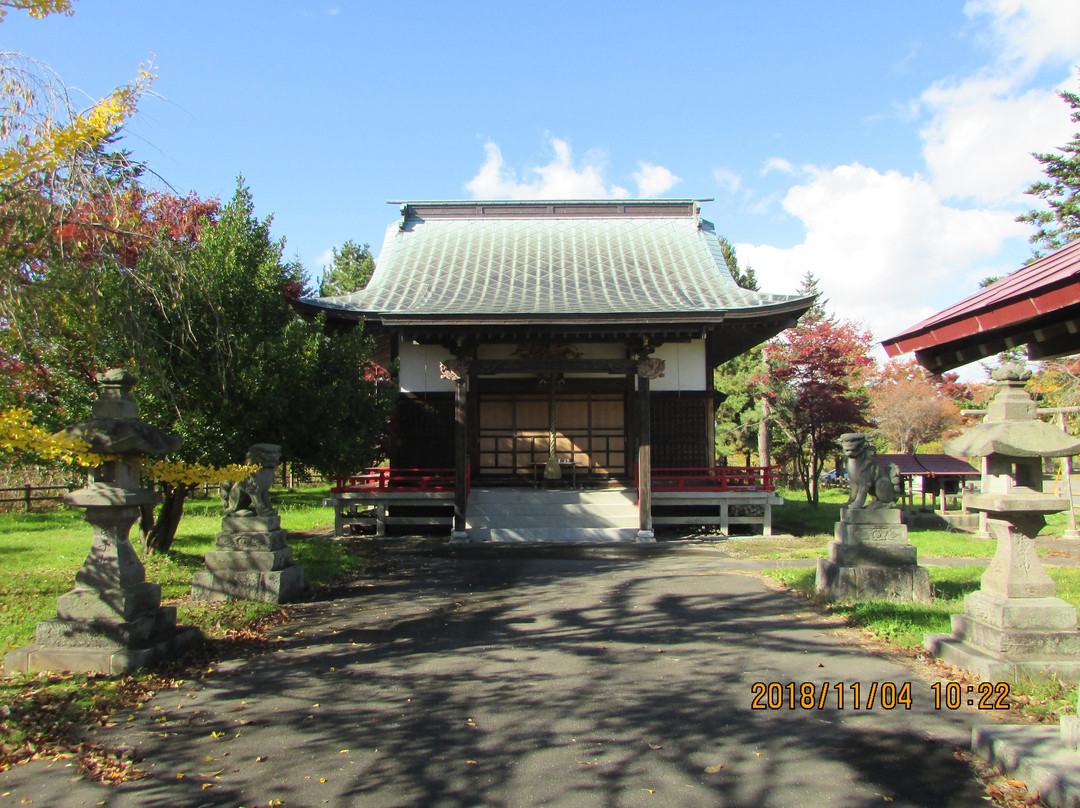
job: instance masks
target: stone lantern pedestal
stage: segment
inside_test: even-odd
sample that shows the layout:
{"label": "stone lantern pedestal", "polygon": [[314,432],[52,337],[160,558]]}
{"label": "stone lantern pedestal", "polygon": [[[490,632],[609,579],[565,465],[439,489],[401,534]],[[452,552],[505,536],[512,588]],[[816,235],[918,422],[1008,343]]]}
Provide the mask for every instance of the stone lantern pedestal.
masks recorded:
{"label": "stone lantern pedestal", "polygon": [[1011,681],[1028,678],[1048,678],[1053,675],[1070,682],[1080,681],[1080,633],[1076,608],[1057,597],[1056,585],[1046,572],[1036,552],[1034,538],[1045,524],[1045,514],[1062,511],[1068,505],[1063,499],[1018,486],[1007,494],[984,494],[968,496],[966,506],[988,513],[987,526],[997,542],[996,554],[982,578],[981,589],[966,596],[964,613],[952,617],[952,634],[927,634],[923,645],[939,659],[971,671],[990,681]]}
{"label": "stone lantern pedestal", "polygon": [[35,644],[7,653],[4,662],[6,669],[25,672],[59,670],[116,674],[175,656],[201,639],[198,629],[176,626],[176,608],[161,606],[160,585],[145,581],[145,569],[128,538],[129,532],[139,515],[139,506],[158,502],[158,495],[139,486],[139,460],[143,454],[163,454],[179,447],[179,441],[140,421],[128,392],[135,378],[123,371],[111,371],[98,377],[103,389],[92,418],[67,429],[67,433],[87,440],[94,452],[114,456],[94,473],[96,480],[64,497],[68,504],[86,508],[86,518],[94,530],[92,549],[76,576],[75,588],[58,598],[57,617],[37,624]]}
{"label": "stone lantern pedestal", "polygon": [[1076,609],[1056,596],[1056,583],[1048,576],[1036,552],[1034,538],[1045,525],[1045,516],[1072,506],[1066,499],[1042,493],[1042,457],[1080,454],[1080,441],[1061,430],[1037,419],[1035,403],[1023,388],[1030,372],[1016,366],[1003,366],[991,375],[1002,387],[989,406],[985,420],[945,446],[951,454],[983,458],[982,493],[965,496],[964,506],[985,515],[986,530],[998,541],[994,558],[982,578],[981,589],[966,596],[964,614],[952,616],[952,634],[927,634],[923,646],[942,660],[974,672],[987,680],[1000,681],[1056,676],[1071,683],[1080,680],[1080,637]]}

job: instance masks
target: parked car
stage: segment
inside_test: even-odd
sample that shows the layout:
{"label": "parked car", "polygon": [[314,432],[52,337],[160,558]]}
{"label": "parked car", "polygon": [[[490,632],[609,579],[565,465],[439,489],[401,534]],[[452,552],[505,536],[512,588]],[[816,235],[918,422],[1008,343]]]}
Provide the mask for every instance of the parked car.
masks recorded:
{"label": "parked car", "polygon": [[849,479],[846,472],[840,473],[835,468],[822,474],[821,479],[822,484],[829,486],[847,485]]}

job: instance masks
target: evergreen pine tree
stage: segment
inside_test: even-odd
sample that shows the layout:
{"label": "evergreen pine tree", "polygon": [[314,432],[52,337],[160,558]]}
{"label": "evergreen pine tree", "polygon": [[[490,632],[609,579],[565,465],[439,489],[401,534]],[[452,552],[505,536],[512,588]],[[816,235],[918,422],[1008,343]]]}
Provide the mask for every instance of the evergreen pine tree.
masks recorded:
{"label": "evergreen pine tree", "polygon": [[[1057,153],[1037,153],[1033,155],[1042,165],[1048,179],[1032,184],[1025,192],[1045,200],[1050,210],[1033,210],[1018,217],[1016,221],[1033,223],[1039,229],[1029,240],[1035,247],[1035,256],[1039,257],[1042,251],[1053,251],[1080,237],[1080,132],[1076,132],[1069,143],[1059,148]],[[1080,123],[1080,94],[1064,91],[1057,93],[1071,108],[1070,118],[1075,123]]]}

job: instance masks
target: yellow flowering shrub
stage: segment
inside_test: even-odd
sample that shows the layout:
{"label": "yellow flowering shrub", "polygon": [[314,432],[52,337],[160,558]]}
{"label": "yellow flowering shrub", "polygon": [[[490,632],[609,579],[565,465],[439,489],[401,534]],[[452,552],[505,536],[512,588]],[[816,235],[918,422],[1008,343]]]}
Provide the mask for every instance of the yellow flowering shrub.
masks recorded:
{"label": "yellow flowering shrub", "polygon": [[[89,452],[90,444],[83,440],[59,434],[50,434],[34,424],[30,411],[19,407],[0,412],[0,453],[27,453],[43,458],[77,465],[86,468],[93,468],[120,457]],[[259,465],[231,464],[219,467],[179,461],[159,460],[143,465],[142,472],[153,480],[172,485],[217,485],[223,482],[241,480],[259,470]]]}
{"label": "yellow flowering shrub", "polygon": [[20,408],[12,408],[0,413],[0,453],[27,453],[46,459],[92,467],[99,465],[104,461],[105,457],[89,452],[90,444],[83,440],[63,435],[55,435],[46,432],[33,423],[31,411]]}
{"label": "yellow flowering shrub", "polygon": [[224,482],[241,480],[259,470],[259,465],[231,464],[219,467],[175,461],[160,460],[143,467],[143,471],[154,480],[173,485],[185,484],[198,486],[205,485],[218,485]]}

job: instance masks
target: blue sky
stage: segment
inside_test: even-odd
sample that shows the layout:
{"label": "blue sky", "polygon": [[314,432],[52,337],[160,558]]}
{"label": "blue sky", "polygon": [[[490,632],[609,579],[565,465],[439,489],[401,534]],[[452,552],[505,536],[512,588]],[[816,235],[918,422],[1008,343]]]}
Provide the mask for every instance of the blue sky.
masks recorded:
{"label": "blue sky", "polygon": [[882,340],[974,291],[980,278],[1016,269],[1027,258],[1029,228],[1012,220],[1036,203],[1022,191],[1042,174],[1029,152],[1051,150],[1072,138],[1068,108],[1053,92],[1078,86],[1080,4],[1073,0],[910,0],[906,2],[652,2],[583,0],[534,4],[460,0],[410,3],[249,0],[78,0],[74,15],[35,20],[13,10],[0,25],[0,49],[21,51],[51,66],[91,104],[152,59],[160,75],[123,142],[177,190],[228,199],[242,173],[261,216],[274,215],[274,235],[287,239],[286,253],[318,276],[332,248],[349,239],[378,248],[397,211],[386,200],[643,196],[713,198],[702,210],[756,270],[765,292],[794,292],[807,268],[815,273],[834,313],[864,323]]}

